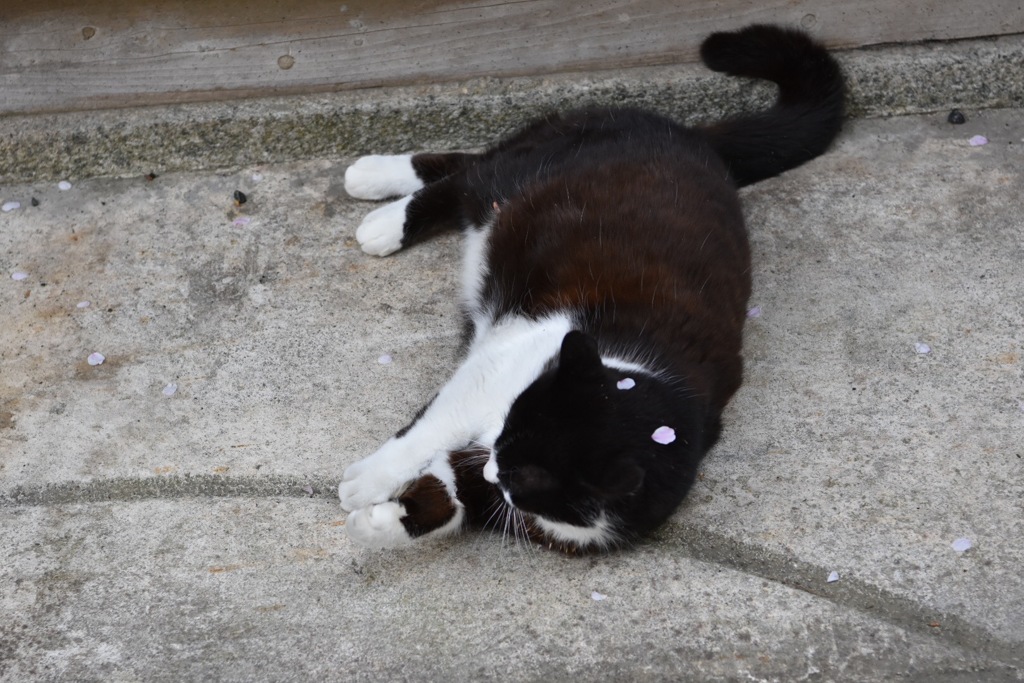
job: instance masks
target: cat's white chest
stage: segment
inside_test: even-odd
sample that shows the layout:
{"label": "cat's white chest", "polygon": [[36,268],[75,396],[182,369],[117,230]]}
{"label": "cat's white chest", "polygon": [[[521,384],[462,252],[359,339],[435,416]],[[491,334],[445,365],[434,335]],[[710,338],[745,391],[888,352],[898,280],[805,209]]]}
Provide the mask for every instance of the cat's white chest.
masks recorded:
{"label": "cat's white chest", "polygon": [[464,241],[461,280],[463,304],[474,324],[477,338],[491,325],[490,316],[482,299],[484,285],[488,269],[487,256],[489,241],[493,227],[493,223],[480,227],[467,230]]}

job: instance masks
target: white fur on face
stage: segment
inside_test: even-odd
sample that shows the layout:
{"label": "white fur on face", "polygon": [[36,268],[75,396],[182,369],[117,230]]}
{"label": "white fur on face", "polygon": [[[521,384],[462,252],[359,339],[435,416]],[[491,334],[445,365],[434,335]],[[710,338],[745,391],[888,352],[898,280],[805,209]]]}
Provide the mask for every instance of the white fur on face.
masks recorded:
{"label": "white fur on face", "polygon": [[491,484],[498,484],[498,469],[495,452],[492,450],[489,457],[483,469],[482,477]]}
{"label": "white fur on face", "polygon": [[595,546],[601,548],[606,548],[613,544],[616,538],[612,525],[603,511],[600,516],[589,526],[581,526],[548,520],[539,516],[534,517],[534,520],[541,530],[553,539],[582,548]]}

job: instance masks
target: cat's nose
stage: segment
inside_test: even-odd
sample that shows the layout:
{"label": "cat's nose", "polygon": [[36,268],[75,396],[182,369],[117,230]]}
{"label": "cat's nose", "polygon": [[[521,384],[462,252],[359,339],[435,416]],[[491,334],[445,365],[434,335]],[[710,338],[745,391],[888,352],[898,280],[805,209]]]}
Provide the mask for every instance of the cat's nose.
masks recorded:
{"label": "cat's nose", "polygon": [[494,452],[492,451],[488,460],[483,469],[483,476],[485,480],[493,484],[498,484],[498,468]]}

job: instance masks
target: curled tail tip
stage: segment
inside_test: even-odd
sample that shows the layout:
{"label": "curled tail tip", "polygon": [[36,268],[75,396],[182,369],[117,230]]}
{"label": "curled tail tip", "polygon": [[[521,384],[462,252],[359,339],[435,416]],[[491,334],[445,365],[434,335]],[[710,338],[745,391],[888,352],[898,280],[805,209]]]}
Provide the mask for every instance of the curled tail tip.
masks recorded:
{"label": "curled tail tip", "polygon": [[712,33],[700,45],[701,60],[709,69],[734,75],[745,75],[762,77],[766,68],[782,59],[807,58],[813,55],[828,55],[825,47],[816,41],[807,33],[800,29],[768,24],[755,24],[736,31]]}

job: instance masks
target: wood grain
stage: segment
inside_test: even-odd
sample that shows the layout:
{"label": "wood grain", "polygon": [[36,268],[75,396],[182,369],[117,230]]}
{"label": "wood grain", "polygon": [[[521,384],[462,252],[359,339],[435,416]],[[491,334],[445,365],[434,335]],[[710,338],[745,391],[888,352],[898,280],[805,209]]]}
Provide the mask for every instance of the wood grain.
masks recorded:
{"label": "wood grain", "polygon": [[559,0],[395,1],[258,0],[254,2],[185,0],[1,0],[0,5],[0,114],[85,109],[459,80],[473,77],[526,75],[695,61],[698,42],[711,31],[733,28],[753,22],[772,22],[805,27],[835,49],[886,43],[1024,33],[1024,4],[1017,0],[979,0],[975,3],[944,0],[799,0],[756,2],[749,0],[606,0],[563,2]]}

